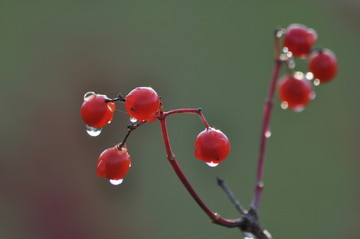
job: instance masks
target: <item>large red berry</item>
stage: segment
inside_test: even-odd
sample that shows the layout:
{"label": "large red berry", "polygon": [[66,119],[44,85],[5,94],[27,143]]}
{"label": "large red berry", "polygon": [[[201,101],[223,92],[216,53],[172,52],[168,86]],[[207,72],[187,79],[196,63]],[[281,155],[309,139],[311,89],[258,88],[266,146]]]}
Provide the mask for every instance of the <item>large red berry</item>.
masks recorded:
{"label": "large red berry", "polygon": [[107,102],[108,98],[106,95],[95,94],[94,92],[89,92],[85,94],[83,103],[80,110],[81,115],[84,121],[88,126],[96,128],[101,128],[109,123],[112,119],[115,110],[115,106],[114,102]]}
{"label": "large red berry", "polygon": [[140,121],[145,120],[151,122],[155,120],[160,109],[160,99],[157,93],[152,88],[148,87],[137,87],[128,94],[125,99],[125,106],[126,110],[131,117],[136,119]]}
{"label": "large red berry", "polygon": [[317,35],[315,31],[303,25],[297,24],[292,24],[286,29],[286,33],[284,37],[284,47],[287,47],[294,57],[306,58],[310,53],[313,46],[317,39]]}
{"label": "large red berry", "polygon": [[317,79],[322,83],[331,81],[336,75],[337,73],[337,60],[335,54],[331,51],[327,49],[320,49],[315,51],[315,52],[311,54],[308,65],[308,69],[313,75],[315,80],[316,79]]}
{"label": "large red berry", "polygon": [[226,158],[230,151],[230,141],[224,133],[219,130],[210,127],[203,130],[205,131],[200,132],[195,141],[195,157],[203,161],[208,163],[212,163],[216,165]]}
{"label": "large red berry", "polygon": [[279,93],[279,97],[283,104],[285,104],[287,108],[294,110],[300,110],[304,107],[310,102],[313,97],[314,93],[313,94],[312,88],[308,80],[304,79],[303,74],[301,73],[295,73],[295,75],[288,75],[283,78],[279,83],[278,88]]}
{"label": "large red berry", "polygon": [[123,179],[124,177],[127,173],[131,165],[130,158],[130,156],[127,151],[127,149],[124,145],[120,150],[116,145],[115,147],[109,148],[103,151],[99,157],[96,172],[99,177],[107,178],[109,179],[116,180]]}

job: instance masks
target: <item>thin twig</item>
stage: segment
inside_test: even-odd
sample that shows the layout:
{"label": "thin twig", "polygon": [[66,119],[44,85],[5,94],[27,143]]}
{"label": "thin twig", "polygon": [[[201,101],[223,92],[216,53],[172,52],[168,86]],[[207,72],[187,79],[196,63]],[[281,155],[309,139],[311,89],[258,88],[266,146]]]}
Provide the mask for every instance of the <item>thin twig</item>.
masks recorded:
{"label": "thin twig", "polygon": [[235,208],[240,212],[240,214],[245,216],[247,214],[246,210],[242,207],[240,203],[235,196],[231,190],[227,185],[224,180],[218,177],[217,180],[217,182],[218,184],[228,197],[230,201],[234,204]]}
{"label": "thin twig", "polygon": [[124,145],[129,136],[132,132],[133,131],[139,127],[140,126],[147,122],[148,121],[142,120],[144,121],[141,121],[135,124],[130,124],[128,127],[128,131],[123,140],[118,146],[119,149],[121,149]]}

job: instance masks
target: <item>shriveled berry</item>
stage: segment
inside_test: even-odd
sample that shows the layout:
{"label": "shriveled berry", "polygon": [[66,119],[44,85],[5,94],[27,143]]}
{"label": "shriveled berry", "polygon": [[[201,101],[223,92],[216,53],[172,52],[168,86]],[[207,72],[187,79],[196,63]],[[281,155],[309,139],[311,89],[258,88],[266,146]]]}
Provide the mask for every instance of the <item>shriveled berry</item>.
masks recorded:
{"label": "shriveled berry", "polygon": [[330,81],[336,76],[338,67],[337,60],[335,55],[331,50],[327,49],[319,49],[315,51],[310,55],[310,56],[308,64],[308,70],[313,74],[314,78],[314,79],[318,79],[321,83],[329,82]]}
{"label": "shriveled berry", "polygon": [[305,58],[310,54],[311,50],[317,39],[317,35],[315,31],[303,25],[297,24],[291,24],[286,30],[286,32],[284,38],[284,47],[288,48],[288,49],[292,54],[294,57]]}
{"label": "shriveled berry", "polygon": [[155,120],[160,109],[160,99],[158,95],[155,90],[150,87],[137,87],[130,92],[125,98],[125,106],[126,110],[131,117],[136,119],[140,121],[145,120],[149,122],[153,122]]}
{"label": "shriveled berry", "polygon": [[226,135],[222,132],[220,130],[209,127],[204,130],[205,131],[200,132],[195,141],[195,151],[194,153],[195,157],[207,163],[211,163],[218,164],[227,157],[230,151],[230,142]]}
{"label": "shriveled berry", "polygon": [[109,148],[103,151],[99,157],[96,172],[99,177],[107,178],[109,179],[116,180],[123,179],[124,177],[127,173],[131,165],[130,159],[130,155],[129,155],[126,147],[124,145],[120,150],[117,145],[116,147]]}
{"label": "shriveled berry", "polygon": [[83,103],[80,110],[81,115],[84,121],[88,126],[96,128],[101,128],[108,124],[112,120],[115,109],[115,105],[114,102],[107,102],[108,98],[106,95],[95,94],[94,92],[89,92],[85,94]]}
{"label": "shriveled berry", "polygon": [[302,73],[298,72],[293,75],[288,75],[283,78],[279,83],[278,87],[279,97],[283,104],[285,104],[287,108],[297,111],[303,109],[312,99],[314,94],[311,85],[308,80],[305,79]]}

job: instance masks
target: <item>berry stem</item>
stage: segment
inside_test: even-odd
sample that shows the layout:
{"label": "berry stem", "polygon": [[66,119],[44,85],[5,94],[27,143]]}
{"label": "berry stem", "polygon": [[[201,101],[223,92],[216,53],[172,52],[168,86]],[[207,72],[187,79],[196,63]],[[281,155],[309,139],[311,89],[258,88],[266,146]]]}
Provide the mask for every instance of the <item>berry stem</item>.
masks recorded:
{"label": "berry stem", "polygon": [[125,102],[125,98],[120,94],[119,93],[118,97],[111,99],[106,99],[107,104],[109,102],[114,102],[118,101]]}
{"label": "berry stem", "polygon": [[259,205],[264,185],[263,184],[263,177],[265,162],[265,158],[267,142],[268,137],[270,128],[270,120],[272,111],[274,95],[277,81],[279,77],[280,70],[283,62],[280,57],[280,49],[279,45],[280,45],[279,41],[281,36],[275,31],[275,60],[273,72],[270,84],[269,86],[267,98],[264,105],[262,127],[260,138],[260,143],[257,169],[256,182],[251,208],[256,209],[260,206]]}
{"label": "berry stem", "polygon": [[173,114],[182,113],[189,113],[198,114],[203,123],[206,128],[208,128],[210,127],[205,117],[202,112],[201,108],[197,108],[199,109],[177,109],[168,111],[163,113],[163,117],[166,117]]}
{"label": "berry stem", "polygon": [[[200,197],[192,186],[180,167],[173,152],[171,148],[166,122],[166,116],[171,114],[178,113],[197,113],[192,110],[185,109],[183,110],[176,110],[169,112],[165,113],[161,112],[159,119],[164,143],[167,155],[167,158],[173,169],[180,180],[189,193],[201,208],[209,217],[213,223],[221,225],[227,227],[240,227],[243,223],[243,218],[235,219],[226,219],[211,210]],[[199,115],[203,115],[199,111]]]}
{"label": "berry stem", "polygon": [[146,123],[145,119],[144,121],[141,121],[135,124],[130,124],[128,127],[128,131],[123,140],[118,146],[119,149],[121,149],[124,145],[126,141],[131,133],[133,131],[145,123]]}

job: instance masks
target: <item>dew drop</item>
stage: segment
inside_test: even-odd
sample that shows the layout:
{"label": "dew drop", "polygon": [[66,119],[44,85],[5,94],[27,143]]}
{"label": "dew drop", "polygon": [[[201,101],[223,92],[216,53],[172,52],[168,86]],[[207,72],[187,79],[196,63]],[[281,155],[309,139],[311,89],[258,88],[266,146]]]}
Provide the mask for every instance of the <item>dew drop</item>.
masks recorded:
{"label": "dew drop", "polygon": [[210,167],[217,167],[219,163],[211,162],[206,162],[206,164]]}
{"label": "dew drop", "polygon": [[132,117],[130,117],[130,122],[132,123],[136,123],[137,121],[137,119]]}
{"label": "dew drop", "polygon": [[111,184],[116,186],[121,184],[123,181],[123,179],[110,179],[109,181]]}
{"label": "dew drop", "polygon": [[270,130],[267,130],[265,133],[265,137],[268,138],[270,138],[272,134]]}
{"label": "dew drop", "polygon": [[97,128],[91,127],[87,125],[86,126],[86,131],[88,134],[89,135],[93,137],[95,137],[101,134],[102,128]]}
{"label": "dew drop", "polygon": [[305,74],[305,78],[308,80],[313,80],[314,77],[312,72],[308,72]]}
{"label": "dew drop", "polygon": [[320,80],[318,79],[314,79],[313,83],[315,86],[319,86],[320,84]]}
{"label": "dew drop", "polygon": [[285,32],[285,30],[283,29],[279,29],[281,30],[276,31],[276,36],[277,38],[281,38]]}
{"label": "dew drop", "polygon": [[288,102],[284,101],[282,102],[281,103],[281,108],[285,110],[288,108]]}
{"label": "dew drop", "polygon": [[299,106],[295,108],[292,110],[295,112],[301,112],[306,108],[303,106]]}
{"label": "dew drop", "polygon": [[246,232],[244,234],[244,239],[255,239],[256,238],[252,233]]}
{"label": "dew drop", "polygon": [[289,58],[285,55],[287,54],[280,54],[280,60],[283,61],[287,61],[288,59]]}
{"label": "dew drop", "polygon": [[92,92],[88,92],[84,94],[84,101],[88,101],[95,97],[96,95],[96,93],[91,91]]}
{"label": "dew drop", "polygon": [[302,72],[298,71],[296,73],[295,71],[294,78],[298,80],[303,80],[304,76],[304,74]]}

